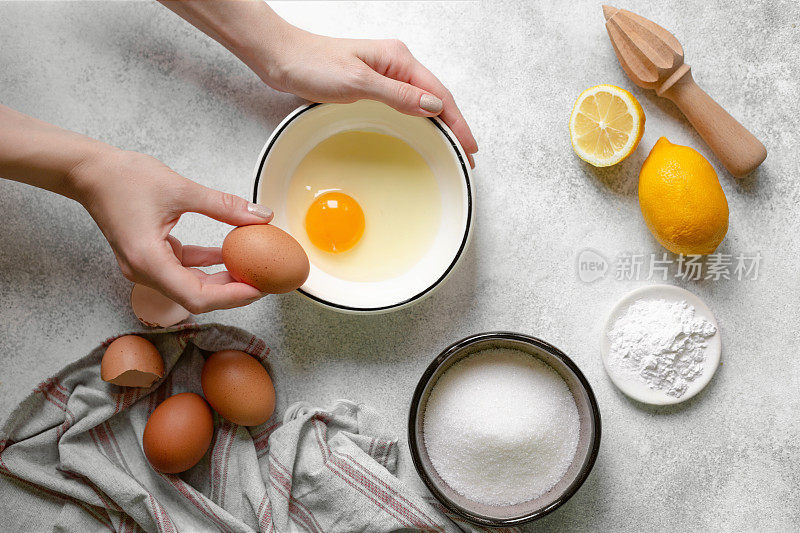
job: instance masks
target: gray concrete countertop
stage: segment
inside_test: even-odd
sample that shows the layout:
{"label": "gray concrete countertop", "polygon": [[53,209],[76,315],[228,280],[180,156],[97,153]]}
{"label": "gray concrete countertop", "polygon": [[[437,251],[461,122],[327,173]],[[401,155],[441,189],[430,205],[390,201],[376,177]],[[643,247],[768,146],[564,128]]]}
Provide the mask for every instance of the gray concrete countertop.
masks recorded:
{"label": "gray concrete countertop", "polygon": [[[762,530],[780,531],[800,529],[800,364],[798,203],[800,167],[800,5],[796,1],[690,0],[657,3],[629,0],[623,6],[666,26],[682,42],[697,82],[765,143],[770,155],[755,175],[737,180],[727,173],[672,104],[634,86],[622,72],[606,35],[599,1],[284,3],[274,7],[291,21],[310,30],[337,36],[398,37],[453,91],[477,138],[477,229],[471,249],[453,277],[432,297],[409,309],[383,316],[354,317],[325,310],[295,294],[269,298],[245,308],[198,317],[246,328],[270,343],[280,408],[300,399],[323,405],[341,397],[383,408],[403,441],[401,475],[417,484],[404,442],[407,407],[416,381],[431,359],[450,342],[480,331],[504,329],[536,335],[560,347],[582,368],[596,392],[603,416],[603,440],[596,467],[580,492],[555,513],[529,527],[530,531]],[[254,162],[272,128],[302,101],[271,90],[221,47],[154,2],[2,2],[0,12],[0,103],[124,148],[147,152],[201,184],[250,197]],[[723,340],[722,365],[704,393],[676,408],[651,408],[629,400],[615,389],[602,368],[599,350],[600,325],[614,301],[633,288],[657,281],[625,278],[625,258],[663,253],[643,223],[636,197],[637,174],[642,162],[660,135],[698,149],[715,165],[730,206],[730,230],[719,252],[761,256],[757,278],[692,281],[674,277],[676,264],[669,271],[670,281],[701,296],[717,315]],[[110,336],[141,327],[126,306],[130,285],[120,274],[107,242],[81,206],[59,196],[0,180],[0,419],[38,383]],[[639,149],[620,166],[597,170],[581,162],[571,151],[567,123],[573,101],[584,88],[606,82],[629,89],[643,105],[648,123]],[[185,216],[174,232],[184,243],[219,244],[229,228],[198,216]],[[589,284],[578,278],[578,256],[587,248],[597,251],[608,263],[607,275]]]}

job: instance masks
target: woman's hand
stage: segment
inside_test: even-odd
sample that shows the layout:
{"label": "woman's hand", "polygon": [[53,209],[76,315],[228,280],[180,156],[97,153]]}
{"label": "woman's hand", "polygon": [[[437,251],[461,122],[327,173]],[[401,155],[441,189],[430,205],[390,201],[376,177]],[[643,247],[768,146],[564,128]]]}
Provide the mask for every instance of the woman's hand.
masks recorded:
{"label": "woman's hand", "polygon": [[257,66],[262,62],[256,61],[256,72],[268,84],[278,90],[292,93],[315,102],[350,103],[364,98],[380,101],[406,114],[418,116],[430,116],[439,115],[455,134],[474,167],[472,156],[479,148],[450,91],[425,67],[416,58],[400,40],[367,40],[331,38],[313,34],[292,27],[286,32],[278,53],[272,53],[263,67]]}
{"label": "woman's hand", "polygon": [[67,179],[73,197],[82,203],[94,219],[110,244],[124,276],[131,281],[147,285],[158,290],[195,314],[212,310],[246,305],[264,296],[256,288],[236,281],[226,271],[208,274],[194,267],[221,264],[221,249],[217,247],[184,246],[169,233],[184,212],[197,212],[232,225],[246,225],[270,222],[273,213],[263,206],[252,204],[240,197],[210,189],[181,176],[157,160],[147,155],[107,147],[74,166]]}
{"label": "woman's hand", "polygon": [[416,59],[402,42],[394,40],[339,39],[312,34],[295,27],[283,20],[262,0],[243,0],[235,2],[209,2],[205,0],[160,1],[167,7],[222,44],[249,66],[265,83],[278,90],[292,93],[315,102],[349,103],[361,99],[371,99],[383,102],[403,113],[419,116],[439,115],[455,134],[474,167],[472,155],[478,151],[476,142],[452,95],[438,79]]}

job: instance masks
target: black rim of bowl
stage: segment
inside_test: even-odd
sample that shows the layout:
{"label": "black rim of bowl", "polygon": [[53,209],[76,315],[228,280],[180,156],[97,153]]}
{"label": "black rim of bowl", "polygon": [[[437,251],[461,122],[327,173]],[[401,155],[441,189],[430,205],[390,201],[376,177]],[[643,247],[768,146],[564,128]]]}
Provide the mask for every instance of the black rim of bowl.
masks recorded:
{"label": "black rim of bowl", "polygon": [[[447,278],[458,262],[466,248],[472,225],[472,214],[473,202],[471,184],[468,167],[458,148],[457,142],[442,126],[440,122],[431,117],[427,117],[443,135],[456,155],[460,164],[462,176],[466,183],[467,197],[467,219],[463,236],[458,250],[451,262],[438,279],[422,291],[404,300],[390,305],[374,307],[360,307],[348,306],[329,301],[301,289],[296,290],[303,295],[325,306],[341,310],[357,312],[368,312],[385,311],[401,307],[420,299],[437,287]],[[288,126],[298,117],[304,113],[322,104],[318,103],[312,103],[301,109],[275,131],[271,136],[267,146],[259,162],[258,169],[256,174],[253,192],[253,202],[257,202],[260,179],[267,158],[277,140]]]}
{"label": "black rim of bowl", "polygon": [[[418,382],[410,405],[408,424],[408,439],[410,454],[416,470],[426,486],[436,499],[450,511],[472,523],[484,526],[497,527],[515,526],[538,519],[550,513],[568,501],[579,489],[585,481],[594,466],[598,453],[601,434],[601,422],[599,408],[592,388],[582,372],[568,356],[556,347],[536,337],[512,332],[497,331],[473,335],[456,342],[444,349],[429,365]],[[416,437],[416,415],[425,389],[438,368],[453,354],[476,343],[492,340],[509,340],[522,342],[539,348],[560,359],[575,375],[585,390],[591,407],[593,423],[595,429],[588,457],[576,478],[556,500],[548,506],[523,516],[507,519],[491,519],[470,513],[455,505],[439,491],[426,472],[419,455],[419,443]]]}

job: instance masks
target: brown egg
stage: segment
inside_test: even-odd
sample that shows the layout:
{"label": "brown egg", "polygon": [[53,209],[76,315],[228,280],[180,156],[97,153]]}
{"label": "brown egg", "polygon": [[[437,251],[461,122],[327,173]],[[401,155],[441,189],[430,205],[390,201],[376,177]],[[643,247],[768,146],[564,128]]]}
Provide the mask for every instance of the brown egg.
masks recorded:
{"label": "brown egg", "polygon": [[235,350],[224,350],[212,354],[206,361],[202,370],[201,382],[205,398],[217,412],[226,419],[239,425],[252,426],[261,424],[268,420],[275,408],[275,390],[269,375],[265,369],[255,358],[244,352]]}
{"label": "brown egg", "polygon": [[206,452],[212,440],[213,434],[213,422],[211,410],[205,400],[197,394],[187,392],[174,395],[168,398],[157,407],[150,416],[145,427],[142,442],[144,452],[148,460],[155,469],[163,473],[179,473],[187,470],[199,462]]}
{"label": "brown egg", "polygon": [[277,227],[267,224],[236,227],[226,237],[222,246],[222,258],[227,269],[236,280],[249,284],[266,293],[277,294],[290,292],[300,287],[308,277],[310,267],[307,255],[299,243],[290,235]]}
{"label": "brown egg", "polygon": [[101,360],[101,378],[105,381],[121,386],[138,387],[149,387],[156,381],[164,376],[164,365],[162,357],[155,346],[144,338],[134,335],[126,335],[114,340],[107,348]]}

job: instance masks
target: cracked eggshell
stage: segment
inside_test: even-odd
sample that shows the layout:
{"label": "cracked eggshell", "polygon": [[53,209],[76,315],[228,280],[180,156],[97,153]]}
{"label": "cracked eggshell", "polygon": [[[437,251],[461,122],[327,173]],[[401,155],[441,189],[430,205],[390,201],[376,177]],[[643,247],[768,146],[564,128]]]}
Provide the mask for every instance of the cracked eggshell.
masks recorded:
{"label": "cracked eggshell", "polygon": [[260,224],[234,228],[225,238],[222,247],[222,257],[226,268],[235,280],[249,284],[264,293],[279,294],[290,292],[301,287],[308,277],[310,270],[309,260],[301,245],[290,235],[281,229],[269,224]]}
{"label": "cracked eggshell", "polygon": [[149,387],[164,375],[164,365],[162,357],[155,346],[144,338],[134,335],[126,335],[114,340],[107,348],[101,360],[101,378],[106,381],[119,386],[134,387]]}
{"label": "cracked eggshell", "polygon": [[136,283],[131,290],[130,299],[132,310],[139,320],[148,327],[168,327],[187,319],[191,316],[190,312],[158,291],[147,286]]}

